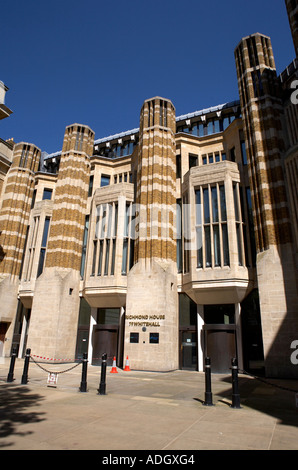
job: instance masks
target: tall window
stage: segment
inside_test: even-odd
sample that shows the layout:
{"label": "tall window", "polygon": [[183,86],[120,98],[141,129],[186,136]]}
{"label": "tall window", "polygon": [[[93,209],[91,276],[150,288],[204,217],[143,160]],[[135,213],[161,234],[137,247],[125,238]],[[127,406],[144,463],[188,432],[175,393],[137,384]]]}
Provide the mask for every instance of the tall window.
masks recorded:
{"label": "tall window", "polygon": [[176,244],[177,252],[177,265],[178,273],[182,273],[182,263],[183,265],[182,258],[182,204],[181,199],[178,199],[177,202],[176,220],[177,230],[177,246]]}
{"label": "tall window", "polygon": [[110,183],[110,176],[108,175],[102,175],[101,178],[101,187],[108,186]]}
{"label": "tall window", "polygon": [[48,217],[46,217],[44,227],[42,240],[40,252],[39,262],[38,266],[37,277],[38,277],[42,274],[44,266],[45,257],[46,253],[47,242],[49,229],[50,222],[50,218]]}
{"label": "tall window", "polygon": [[241,147],[242,159],[243,165],[247,165],[248,161],[247,163],[247,155],[246,150],[245,141],[241,141]]}
{"label": "tall window", "polygon": [[82,257],[81,262],[81,272],[80,270],[81,278],[85,277],[84,276],[85,267],[86,255],[87,244],[89,225],[89,215],[87,215],[85,221],[85,225],[83,239]]}
{"label": "tall window", "polygon": [[97,213],[95,233],[93,244],[93,258],[91,276],[102,276],[112,275],[114,274],[115,264],[116,238],[117,234],[118,212],[118,206],[115,202],[111,204],[102,204],[97,207]]}
{"label": "tall window", "polygon": [[84,134],[84,129],[80,127],[79,126],[77,132],[76,137],[75,150],[81,151],[82,150]]}
{"label": "tall window", "polygon": [[124,227],[123,250],[122,261],[122,267],[121,271],[122,275],[126,275],[128,271],[132,268],[134,261],[134,249],[135,227],[135,208],[133,203],[127,203],[126,206],[125,218]]}
{"label": "tall window", "polygon": [[234,206],[235,214],[236,232],[237,240],[238,256],[238,260],[239,266],[243,266],[244,264],[243,249],[243,225],[241,211],[240,199],[239,190],[239,186],[238,182],[233,184]]}
{"label": "tall window", "polygon": [[32,267],[34,258],[36,244],[36,240],[38,231],[39,223],[39,217],[34,217],[31,228],[31,232],[28,244],[28,258],[25,275],[25,281],[29,281],[31,278]]}
{"label": "tall window", "polygon": [[43,200],[51,200],[52,196],[52,189],[50,189],[44,188],[43,195]]}
{"label": "tall window", "polygon": [[196,230],[197,252],[197,267],[201,268],[229,266],[229,250],[227,225],[226,206],[224,185],[219,184],[216,184],[205,187],[200,187],[196,192]]}

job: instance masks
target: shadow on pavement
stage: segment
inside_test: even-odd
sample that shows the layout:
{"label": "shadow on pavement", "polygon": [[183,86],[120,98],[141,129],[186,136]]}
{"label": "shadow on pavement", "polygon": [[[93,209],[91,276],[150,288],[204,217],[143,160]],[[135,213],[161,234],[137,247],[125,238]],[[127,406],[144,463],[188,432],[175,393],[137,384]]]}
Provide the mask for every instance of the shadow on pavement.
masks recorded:
{"label": "shadow on pavement", "polygon": [[[281,424],[293,426],[298,426],[298,409],[296,406],[296,398],[295,396],[298,391],[297,381],[284,381],[280,380],[257,378],[247,378],[244,376],[238,376],[238,388],[240,396],[240,401],[243,406],[251,408],[259,412],[267,414],[278,419]],[[221,402],[229,404],[225,399],[231,400],[232,386],[232,381],[231,377],[222,377],[221,382],[229,384],[231,388],[227,390],[215,393],[222,398]]]}
{"label": "shadow on pavement", "polygon": [[42,417],[43,413],[30,410],[31,407],[35,407],[40,405],[43,398],[41,395],[32,392],[23,386],[17,386],[10,384],[5,384],[0,387],[0,447],[7,447],[13,443],[3,442],[3,439],[7,438],[13,435],[25,436],[31,434],[29,431],[23,433],[16,430],[20,424],[24,424],[40,422],[44,420]]}

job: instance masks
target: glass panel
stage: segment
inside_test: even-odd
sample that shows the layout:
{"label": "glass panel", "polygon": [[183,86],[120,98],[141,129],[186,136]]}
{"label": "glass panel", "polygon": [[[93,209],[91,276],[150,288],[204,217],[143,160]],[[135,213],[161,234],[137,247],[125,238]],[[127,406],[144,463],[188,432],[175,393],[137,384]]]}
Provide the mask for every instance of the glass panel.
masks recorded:
{"label": "glass panel", "polygon": [[224,185],[221,185],[219,188],[220,192],[220,196],[221,212],[221,221],[225,221],[227,220],[226,207],[225,194],[225,190]]}
{"label": "glass panel", "polygon": [[120,313],[120,309],[118,308],[98,308],[97,313],[97,324],[104,325],[108,324],[114,325],[118,325],[119,323]]}
{"label": "glass panel", "polygon": [[210,223],[210,217],[209,200],[209,193],[208,188],[204,188],[206,189],[203,189],[204,210],[204,222],[206,223]]}
{"label": "glass panel", "polygon": [[210,267],[211,265],[211,245],[210,232],[210,228],[209,226],[205,226],[205,249],[206,263],[206,267]]}
{"label": "glass panel", "polygon": [[224,305],[204,305],[204,318],[205,324],[235,324],[235,304],[226,304]]}
{"label": "glass panel", "polygon": [[239,216],[238,199],[238,189],[236,184],[234,184],[233,186],[234,202],[235,214],[235,218],[238,222],[240,220]]}
{"label": "glass panel", "polygon": [[102,271],[102,266],[103,250],[103,240],[101,240],[99,245],[99,254],[98,271],[98,276],[100,276]]}
{"label": "glass panel", "polygon": [[241,235],[241,226],[238,222],[236,225],[237,241],[238,253],[238,257],[239,265],[242,266],[243,264],[242,250]]}
{"label": "glass panel", "polygon": [[123,244],[123,249],[122,266],[122,274],[125,275],[126,275],[127,271],[127,264],[128,246],[128,239],[124,239]]}
{"label": "glass panel", "polygon": [[201,204],[201,194],[200,190],[197,190],[195,194],[196,196],[196,223],[197,225],[201,225],[202,223]]}
{"label": "glass panel", "polygon": [[217,222],[219,221],[218,204],[217,193],[217,189],[218,188],[214,187],[212,189],[211,187],[212,205],[212,210],[213,222]]}
{"label": "glass panel", "polygon": [[114,275],[115,265],[115,257],[116,245],[116,241],[114,238],[112,241],[112,254],[111,271],[111,275]]}
{"label": "glass panel", "polygon": [[109,261],[109,255],[110,245],[110,241],[108,238],[106,241],[106,246],[105,263],[104,274],[105,276],[108,275]]}
{"label": "glass panel", "polygon": [[202,268],[203,266],[203,259],[202,240],[202,227],[197,227],[196,229],[197,247],[197,266],[198,268]]}
{"label": "glass panel", "polygon": [[41,246],[44,247],[46,247],[47,243],[48,232],[49,228],[50,218],[47,217],[45,220],[45,222],[43,234],[42,242]]}
{"label": "glass panel", "polygon": [[224,224],[222,226],[222,234],[223,252],[224,262],[224,266],[228,266],[230,265],[229,258],[229,250],[228,235],[227,226],[228,225]]}
{"label": "glass panel", "polygon": [[110,184],[110,176],[108,175],[102,175],[101,178],[101,187],[102,187],[106,186]]}
{"label": "glass panel", "polygon": [[214,260],[215,266],[219,266],[221,265],[220,250],[220,244],[219,231],[219,227],[218,225],[214,225],[213,228],[213,233],[214,251]]}
{"label": "glass panel", "polygon": [[38,277],[42,274],[44,263],[45,258],[45,254],[46,250],[43,248],[41,248],[40,253],[39,263],[38,268],[37,277]]}

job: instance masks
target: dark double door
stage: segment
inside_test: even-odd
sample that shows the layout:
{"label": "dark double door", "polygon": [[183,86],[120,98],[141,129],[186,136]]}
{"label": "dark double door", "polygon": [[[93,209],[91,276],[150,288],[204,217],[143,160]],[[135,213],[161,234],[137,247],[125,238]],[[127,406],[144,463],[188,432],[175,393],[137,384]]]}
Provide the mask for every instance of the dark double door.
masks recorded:
{"label": "dark double door", "polygon": [[230,373],[231,363],[232,358],[237,358],[236,345],[236,336],[235,325],[223,325],[204,325],[205,357],[210,357],[211,361],[211,368],[212,372],[221,374],[222,373]]}
{"label": "dark double door", "polygon": [[184,329],[180,329],[179,336],[180,336],[179,340],[180,344],[180,369],[189,370],[197,370],[198,366],[197,341],[197,330],[194,328],[186,328]]}
{"label": "dark double door", "polygon": [[92,365],[100,365],[102,361],[102,355],[106,353],[107,355],[107,365],[110,366],[113,364],[113,358],[116,357],[117,359],[118,345],[118,327],[114,325],[95,325],[93,329],[93,350]]}

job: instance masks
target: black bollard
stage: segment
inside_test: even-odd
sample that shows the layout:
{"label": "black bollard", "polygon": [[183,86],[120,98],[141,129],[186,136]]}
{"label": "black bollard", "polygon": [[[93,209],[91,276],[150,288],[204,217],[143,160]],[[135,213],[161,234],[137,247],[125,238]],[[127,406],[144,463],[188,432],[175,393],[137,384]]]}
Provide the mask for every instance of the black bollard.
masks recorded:
{"label": "black bollard", "polygon": [[10,367],[9,372],[7,378],[7,382],[13,382],[14,378],[14,372],[15,362],[17,354],[17,350],[15,349],[13,349],[11,357]]}
{"label": "black bollard", "polygon": [[205,360],[205,400],[203,404],[205,406],[213,406],[212,396],[211,387],[211,359],[208,357],[206,357]]}
{"label": "black bollard", "polygon": [[27,349],[26,352],[24,364],[23,373],[21,381],[21,384],[27,384],[28,380],[28,372],[30,359],[31,349]]}
{"label": "black bollard", "polygon": [[87,353],[83,353],[82,372],[80,388],[80,392],[87,392],[87,373],[88,359],[88,355]]}
{"label": "black bollard", "polygon": [[106,353],[102,355],[101,375],[101,378],[99,387],[98,392],[101,395],[106,395],[106,377],[107,359],[107,355]]}
{"label": "black bollard", "polygon": [[231,408],[237,409],[241,409],[240,402],[240,397],[238,383],[238,366],[237,359],[233,357],[232,362],[232,368],[231,366],[232,372],[232,403]]}

